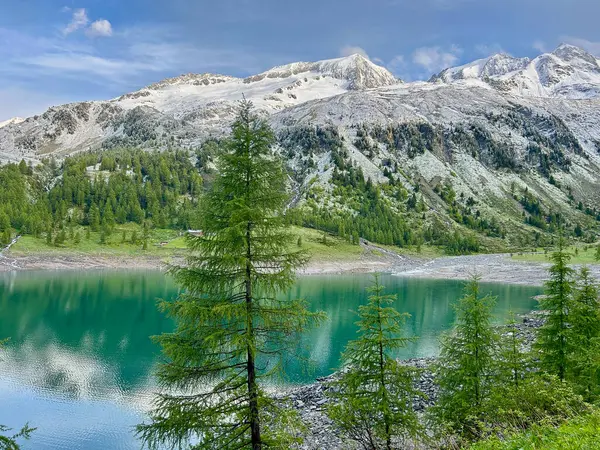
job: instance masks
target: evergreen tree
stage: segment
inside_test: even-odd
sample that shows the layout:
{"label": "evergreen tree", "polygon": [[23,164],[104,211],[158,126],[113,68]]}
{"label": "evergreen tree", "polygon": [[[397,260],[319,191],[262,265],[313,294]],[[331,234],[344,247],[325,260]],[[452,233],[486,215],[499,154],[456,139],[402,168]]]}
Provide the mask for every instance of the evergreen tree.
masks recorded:
{"label": "evergreen tree", "polygon": [[434,416],[438,423],[461,436],[469,439],[478,436],[480,432],[480,418],[485,409],[492,385],[491,380],[495,367],[494,357],[496,352],[499,338],[491,325],[491,312],[496,300],[490,296],[481,297],[479,291],[479,278],[474,276],[467,285],[465,296],[455,305],[456,323],[453,330],[441,339],[441,353],[437,367],[439,394],[438,404],[433,408]]}
{"label": "evergreen tree", "polygon": [[21,448],[17,441],[21,439],[29,439],[32,432],[36,429],[32,428],[27,425],[25,426],[15,434],[9,435],[5,435],[1,433],[7,433],[11,431],[11,429],[3,425],[0,425],[0,450],[20,450]]}
{"label": "evergreen tree", "polygon": [[596,357],[590,350],[599,351],[595,344],[600,337],[600,295],[598,287],[591,275],[590,270],[586,267],[581,267],[572,303],[569,312],[569,327],[567,332],[568,358],[570,370],[569,377],[586,400],[591,401],[595,399],[600,391],[600,367],[595,364]]}
{"label": "evergreen tree", "polygon": [[506,329],[506,333],[501,336],[498,354],[496,360],[499,379],[497,383],[506,386],[514,392],[517,392],[530,369],[531,363],[530,356],[523,351],[524,343],[523,339],[519,337],[519,331],[517,327],[517,322],[513,312],[511,312],[509,322]]}
{"label": "evergreen tree", "polygon": [[419,394],[414,387],[415,374],[413,370],[400,364],[395,358],[395,353],[413,339],[402,336],[405,320],[410,315],[397,312],[392,306],[397,296],[383,294],[384,288],[380,283],[379,276],[375,276],[374,284],[369,289],[370,294],[368,304],[359,306],[358,339],[349,342],[343,355],[347,368],[338,380],[331,383],[329,393],[330,399],[328,414],[337,426],[366,450],[399,448],[403,439],[415,436],[419,431],[419,422],[412,406],[412,399]]}
{"label": "evergreen tree", "polygon": [[149,229],[148,223],[144,220],[143,227],[143,232],[142,237],[143,241],[143,245],[142,249],[145,250],[149,249],[148,248],[148,243],[150,234]]}
{"label": "evergreen tree", "polygon": [[158,338],[169,361],[160,368],[157,378],[164,387],[178,390],[160,395],[150,416],[151,423],[138,426],[138,434],[151,449],[165,444],[173,447],[187,446],[192,439],[197,449],[242,449],[289,448],[296,439],[285,431],[292,431],[291,414],[265,394],[263,380],[281,370],[284,355],[288,355],[298,344],[289,339],[298,336],[313,319],[319,319],[321,315],[308,312],[303,300],[278,300],[276,293],[291,288],[295,278],[295,270],[306,262],[306,254],[300,250],[291,250],[289,243],[293,241],[284,224],[284,210],[287,202],[286,179],[282,163],[270,150],[275,139],[268,125],[252,113],[250,103],[243,101],[232,129],[232,133],[218,162],[220,175],[203,201],[203,236],[188,235],[189,253],[186,267],[174,267],[171,271],[186,292],[173,302],[162,302],[162,308],[177,321],[176,331]]}
{"label": "evergreen tree", "polygon": [[550,280],[546,282],[546,294],[540,301],[540,308],[548,312],[544,325],[538,329],[535,347],[539,351],[540,365],[542,369],[548,373],[557,375],[562,382],[565,378],[568,362],[567,336],[568,332],[568,312],[572,301],[573,285],[573,271],[568,265],[571,256],[566,251],[564,238],[560,236],[558,250],[550,257],[553,263],[550,269]]}
{"label": "evergreen tree", "polygon": [[92,231],[98,231],[100,228],[100,212],[98,207],[94,202],[90,207],[89,213],[89,217],[88,219],[90,227]]}
{"label": "evergreen tree", "polygon": [[66,233],[64,229],[61,229],[56,235],[54,241],[54,245],[57,246],[63,245],[65,242],[67,237]]}

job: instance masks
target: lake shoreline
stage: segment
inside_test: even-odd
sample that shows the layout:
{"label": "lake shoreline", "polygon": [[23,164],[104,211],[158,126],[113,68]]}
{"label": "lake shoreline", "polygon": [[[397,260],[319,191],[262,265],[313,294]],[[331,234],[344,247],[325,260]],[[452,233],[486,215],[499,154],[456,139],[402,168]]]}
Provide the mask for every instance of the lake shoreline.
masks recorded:
{"label": "lake shoreline", "polygon": [[[277,398],[288,400],[307,426],[307,431],[304,436],[304,442],[301,447],[302,450],[318,450],[326,448],[332,450],[340,450],[348,448],[349,443],[342,438],[340,433],[326,413],[328,401],[327,395],[328,383],[335,379],[339,375],[339,371],[326,377],[319,378],[312,383],[294,387],[278,393]],[[402,364],[417,370],[419,374],[416,379],[414,387],[425,395],[424,397],[416,396],[413,400],[413,408],[417,413],[422,415],[427,409],[435,404],[438,396],[438,387],[435,380],[435,366],[439,357],[424,357],[399,360]],[[533,312],[520,316],[521,322],[516,325],[518,338],[522,340],[525,348],[530,349],[535,339],[535,332],[544,323],[539,313]],[[497,328],[501,331],[505,328],[501,326]]]}
{"label": "lake shoreline", "polygon": [[[474,274],[478,275],[483,282],[507,283],[534,286],[541,286],[547,280],[549,263],[515,261],[507,254],[489,254],[433,258],[422,258],[391,253],[374,257],[370,255],[352,260],[311,261],[305,268],[298,271],[298,275],[333,275],[382,272],[404,277],[413,278],[459,280],[467,280]],[[46,254],[14,255],[9,252],[0,255],[0,272],[19,271],[103,270],[131,269],[136,270],[166,270],[169,264],[181,264],[184,260],[183,256],[174,256],[167,260],[156,256],[140,257],[131,257],[108,255],[70,254]],[[600,265],[590,265],[593,274],[600,279]]]}

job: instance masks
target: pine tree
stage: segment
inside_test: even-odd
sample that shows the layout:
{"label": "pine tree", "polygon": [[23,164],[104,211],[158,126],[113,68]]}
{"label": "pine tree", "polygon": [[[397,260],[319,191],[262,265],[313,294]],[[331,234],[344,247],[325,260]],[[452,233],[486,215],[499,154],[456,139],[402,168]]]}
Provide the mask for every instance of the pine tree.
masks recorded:
{"label": "pine tree", "polygon": [[531,362],[529,356],[523,351],[524,343],[523,339],[519,337],[519,331],[514,313],[511,312],[509,321],[506,327],[507,331],[500,339],[499,351],[497,357],[497,367],[499,379],[499,384],[505,385],[514,392],[518,390],[530,369]]}
{"label": "pine tree", "polygon": [[400,364],[395,358],[395,353],[414,339],[403,337],[404,322],[410,315],[397,312],[392,306],[397,296],[383,294],[384,288],[380,283],[379,276],[375,276],[374,284],[369,289],[370,294],[368,304],[359,307],[358,338],[349,342],[343,356],[348,368],[338,380],[331,382],[329,393],[330,398],[328,414],[337,426],[365,449],[387,449],[398,448],[402,439],[415,436],[420,431],[419,422],[412,406],[412,399],[419,394],[414,387],[415,374],[413,370]]}
{"label": "pine tree", "polygon": [[267,124],[252,113],[250,103],[243,101],[223,153],[218,160],[219,176],[203,201],[202,227],[204,236],[188,236],[189,253],[186,267],[174,267],[171,272],[186,291],[174,302],[162,302],[162,308],[177,321],[176,331],[157,338],[169,360],[159,369],[158,378],[163,387],[178,389],[177,393],[167,392],[160,395],[150,416],[151,423],[138,426],[140,438],[153,449],[166,443],[170,447],[185,446],[195,439],[194,449],[242,449],[289,448],[295,438],[284,431],[292,429],[292,415],[264,393],[264,380],[282,370],[282,359],[298,345],[289,338],[296,338],[312,320],[320,320],[321,314],[308,313],[304,300],[279,300],[275,295],[290,288],[294,282],[296,269],[306,262],[306,253],[289,247],[294,238],[288,232],[283,215],[287,200],[285,175],[282,162],[272,154],[273,133]]}
{"label": "pine tree", "polygon": [[568,363],[567,358],[568,312],[572,301],[573,285],[573,271],[568,265],[571,256],[566,251],[564,238],[560,236],[558,249],[551,257],[553,264],[550,269],[550,280],[546,282],[546,294],[540,301],[540,308],[548,312],[544,325],[538,329],[535,347],[539,352],[540,364],[541,368],[548,373],[557,375],[562,382],[565,378]]}
{"label": "pine tree", "polygon": [[497,299],[490,296],[481,297],[479,291],[479,278],[474,276],[466,286],[465,295],[455,306],[456,324],[453,330],[441,339],[441,352],[437,367],[437,376],[440,389],[438,403],[432,410],[438,423],[463,437],[470,438],[478,436],[480,432],[479,418],[485,409],[485,404],[490,395],[491,385],[490,381],[495,369],[494,357],[497,350],[498,336],[491,325],[491,311]]}
{"label": "pine tree", "polygon": [[600,337],[600,293],[597,285],[591,275],[589,268],[582,267],[579,274],[573,300],[569,309],[569,326],[566,339],[568,347],[569,377],[586,400],[593,401],[600,391],[600,366],[595,364],[596,357],[590,350],[598,351],[598,347],[594,345]]}
{"label": "pine tree", "polygon": [[148,224],[145,220],[143,224],[143,230],[142,239],[143,244],[142,249],[147,251],[148,247],[148,243],[150,234]]}

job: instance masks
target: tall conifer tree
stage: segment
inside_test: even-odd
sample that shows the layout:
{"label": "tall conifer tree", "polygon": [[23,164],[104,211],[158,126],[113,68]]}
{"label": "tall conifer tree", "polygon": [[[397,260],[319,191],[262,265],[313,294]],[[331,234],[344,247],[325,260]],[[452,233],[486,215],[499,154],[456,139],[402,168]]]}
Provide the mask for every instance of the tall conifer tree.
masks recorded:
{"label": "tall conifer tree", "polygon": [[540,364],[542,369],[551,374],[557,375],[561,381],[565,379],[568,362],[567,338],[569,325],[568,320],[569,309],[571,305],[574,284],[573,279],[574,271],[567,265],[571,257],[566,251],[564,237],[560,236],[558,249],[551,257],[553,264],[550,269],[550,280],[546,282],[546,294],[540,301],[540,308],[548,313],[545,323],[538,331],[535,346],[539,352]]}
{"label": "tall conifer tree", "polygon": [[162,309],[177,321],[177,331],[157,337],[168,360],[158,371],[158,380],[168,390],[159,396],[149,424],[140,425],[137,430],[143,441],[153,449],[163,445],[175,447],[193,442],[194,448],[227,450],[240,449],[290,448],[295,439],[283,430],[290,427],[289,414],[263,392],[265,380],[281,370],[283,357],[298,345],[291,340],[322,315],[308,312],[304,300],[278,300],[277,293],[289,289],[295,281],[295,271],[307,261],[306,254],[294,245],[295,240],[288,232],[283,215],[287,201],[286,178],[282,162],[270,151],[275,139],[270,127],[253,113],[251,103],[243,101],[225,148],[218,162],[219,176],[203,200],[202,221],[203,236],[188,236],[189,253],[186,266],[170,270],[185,291],[174,301],[161,303]]}
{"label": "tall conifer tree", "polygon": [[491,324],[491,312],[496,300],[493,296],[480,296],[479,279],[475,275],[466,286],[465,295],[455,306],[456,314],[456,324],[453,330],[441,339],[441,353],[437,368],[439,389],[440,389],[438,403],[433,410],[436,419],[444,426],[461,436],[469,438],[475,437],[481,432],[479,419],[484,411],[491,391],[496,362],[495,358],[499,338]]}
{"label": "tall conifer tree", "polygon": [[595,399],[600,392],[600,370],[599,359],[597,355],[600,349],[599,345],[600,333],[600,294],[598,286],[592,277],[589,268],[583,266],[578,275],[577,283],[569,313],[569,327],[567,335],[569,370],[569,377],[586,400],[591,401]]}
{"label": "tall conifer tree", "polygon": [[397,296],[383,294],[384,288],[376,275],[373,286],[369,288],[370,295],[368,303],[359,307],[359,337],[349,343],[343,356],[348,368],[340,378],[331,383],[329,415],[336,424],[353,440],[359,443],[365,450],[384,449],[388,450],[400,448],[402,439],[413,437],[420,431],[419,422],[412,406],[412,400],[417,395],[423,395],[416,391],[414,385],[415,375],[414,370],[399,363],[394,356],[398,350],[405,347],[412,339],[403,336],[404,323],[409,314],[397,312],[392,306]]}

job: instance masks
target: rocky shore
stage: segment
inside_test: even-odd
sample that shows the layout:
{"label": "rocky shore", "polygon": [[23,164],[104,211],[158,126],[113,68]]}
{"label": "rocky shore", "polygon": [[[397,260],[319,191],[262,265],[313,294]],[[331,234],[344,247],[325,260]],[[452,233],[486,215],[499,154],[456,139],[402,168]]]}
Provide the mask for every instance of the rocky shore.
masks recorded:
{"label": "rocky shore", "polygon": [[[326,393],[328,382],[332,381],[338,375],[334,374],[328,377],[319,378],[315,383],[297,387],[291,389],[281,395],[290,401],[308,427],[308,432],[305,436],[302,450],[354,450],[352,443],[345,442],[339,432],[325,413],[328,400]],[[434,366],[437,358],[416,358],[418,359],[402,360],[402,364],[418,369],[420,375],[416,381],[416,388],[424,394],[425,398],[419,397],[414,399],[413,404],[415,411],[421,413],[434,404],[437,398],[438,391],[435,381]],[[543,313],[536,311],[520,317],[521,321],[517,325],[518,337],[523,340],[524,347],[530,348],[535,338],[535,330],[543,324]]]}

